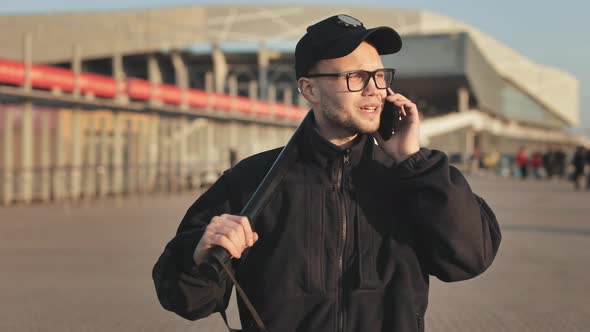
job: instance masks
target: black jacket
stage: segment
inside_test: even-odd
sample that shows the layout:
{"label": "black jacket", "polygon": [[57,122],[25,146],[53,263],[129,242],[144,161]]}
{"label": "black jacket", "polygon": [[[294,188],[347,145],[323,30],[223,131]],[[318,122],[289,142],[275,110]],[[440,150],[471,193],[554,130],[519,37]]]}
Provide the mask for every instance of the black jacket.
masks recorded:
{"label": "black jacket", "polygon": [[[369,135],[359,135],[350,149],[342,150],[323,139],[315,129],[312,118],[303,128],[303,133],[298,139],[299,155],[272,199],[255,222],[260,239],[250,250],[245,261],[232,260],[237,277],[270,331],[422,331],[428,299],[429,274],[445,281],[459,281],[479,275],[492,263],[499,246],[501,235],[495,216],[483,199],[474,194],[460,171],[449,165],[445,154],[424,148],[398,165],[393,165]],[[164,308],[191,320],[206,317],[227,305],[232,285],[226,279],[219,284],[209,281],[200,274],[192,259],[192,254],[210,219],[224,213],[238,214],[281,151],[276,149],[249,157],[224,173],[222,177],[190,207],[177,232],[154,267],[153,276],[159,300]],[[255,326],[242,302],[238,299],[241,322],[245,329]]]}

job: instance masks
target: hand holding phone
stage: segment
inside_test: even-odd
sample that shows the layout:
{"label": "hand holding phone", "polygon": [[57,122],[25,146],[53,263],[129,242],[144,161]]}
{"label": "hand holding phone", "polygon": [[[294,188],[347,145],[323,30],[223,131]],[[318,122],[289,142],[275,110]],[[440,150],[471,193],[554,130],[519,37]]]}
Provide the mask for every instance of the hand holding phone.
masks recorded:
{"label": "hand holding phone", "polygon": [[388,156],[389,156],[397,163],[401,162],[413,154],[420,150],[420,121],[418,109],[415,103],[399,93],[395,93],[389,89],[387,98],[384,102],[380,117],[380,126],[376,133],[373,134],[379,145]]}
{"label": "hand holding phone", "polygon": [[[380,116],[380,125],[378,131],[382,138],[386,141],[392,137],[393,133],[398,131],[399,127],[400,115],[399,108],[391,102],[386,99]],[[387,92],[387,96],[391,96],[391,94],[388,88]]]}

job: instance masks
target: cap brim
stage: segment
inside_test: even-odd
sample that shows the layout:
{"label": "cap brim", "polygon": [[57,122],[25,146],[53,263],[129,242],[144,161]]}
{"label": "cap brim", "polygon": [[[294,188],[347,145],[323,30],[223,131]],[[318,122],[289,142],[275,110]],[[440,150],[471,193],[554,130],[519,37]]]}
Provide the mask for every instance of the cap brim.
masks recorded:
{"label": "cap brim", "polygon": [[377,50],[380,55],[397,53],[402,48],[402,40],[398,33],[393,29],[389,27],[378,27],[370,29],[352,32],[345,36],[338,39],[338,42],[328,48],[326,53],[321,56],[322,59],[328,59],[342,57],[347,55],[353,51],[364,41],[371,43]]}
{"label": "cap brim", "polygon": [[400,35],[393,29],[389,27],[377,27],[379,28],[369,29],[367,32],[364,41],[369,42],[375,46],[381,55],[390,54],[396,53],[400,51],[402,46],[402,41]]}

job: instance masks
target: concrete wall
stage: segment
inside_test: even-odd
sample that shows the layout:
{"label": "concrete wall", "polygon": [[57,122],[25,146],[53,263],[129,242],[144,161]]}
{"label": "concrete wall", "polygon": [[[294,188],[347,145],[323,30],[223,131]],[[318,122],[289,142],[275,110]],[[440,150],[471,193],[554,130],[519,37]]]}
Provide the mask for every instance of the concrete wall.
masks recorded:
{"label": "concrete wall", "polygon": [[216,120],[199,117],[171,116],[104,110],[84,110],[32,107],[30,114],[25,116],[25,104],[0,105],[0,203],[6,205],[19,202],[75,200],[116,195],[132,195],[151,192],[183,191],[210,184],[226,169],[230,167],[230,149],[236,161],[258,152],[284,145],[293,132],[294,127],[225,120]]}

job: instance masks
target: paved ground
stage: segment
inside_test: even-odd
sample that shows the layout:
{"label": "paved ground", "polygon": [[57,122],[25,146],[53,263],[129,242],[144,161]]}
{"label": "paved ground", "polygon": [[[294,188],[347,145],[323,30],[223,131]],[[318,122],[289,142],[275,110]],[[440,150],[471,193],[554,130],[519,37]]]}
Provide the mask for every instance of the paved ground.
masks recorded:
{"label": "paved ground", "polygon": [[[182,195],[96,201],[67,206],[45,205],[22,207],[0,208],[0,331],[223,331],[223,325],[217,316],[198,322],[189,322],[161,309],[155,297],[150,274],[152,266],[167,240],[173,235],[177,224],[194,197],[186,194]],[[494,178],[477,178],[470,180],[474,189],[486,198],[499,217],[504,237],[499,255],[491,269],[477,279],[455,284],[446,284],[433,280],[431,302],[427,316],[427,331],[590,331],[590,281],[588,277],[590,257],[590,192],[574,192],[567,183],[518,182]],[[232,306],[232,321],[238,322]]]}

